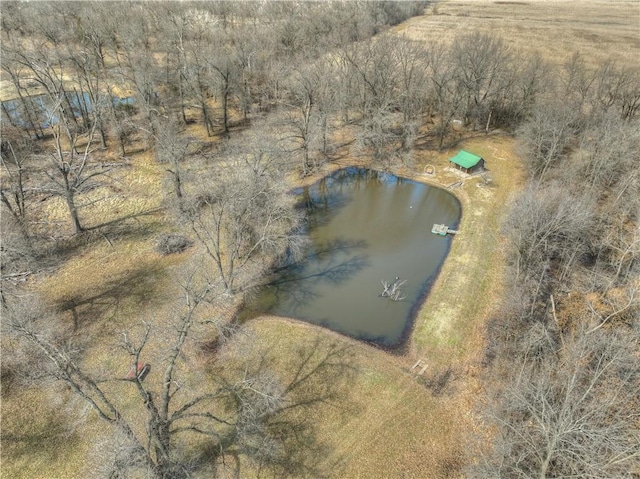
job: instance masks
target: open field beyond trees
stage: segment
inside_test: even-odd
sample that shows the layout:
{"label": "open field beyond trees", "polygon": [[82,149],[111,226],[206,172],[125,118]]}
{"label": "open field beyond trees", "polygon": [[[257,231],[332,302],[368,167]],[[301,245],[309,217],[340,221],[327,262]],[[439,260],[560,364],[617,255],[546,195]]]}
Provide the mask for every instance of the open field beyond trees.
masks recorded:
{"label": "open field beyond trees", "polygon": [[[297,7],[287,23],[289,2],[275,2],[258,16],[248,2],[213,2],[207,12],[183,14],[182,3],[168,3],[158,15],[126,23],[135,5],[123,2],[120,14],[85,2],[69,24],[80,26],[68,37],[42,19],[3,3],[1,100],[48,94],[60,122],[41,128],[34,117],[26,133],[3,112],[3,283],[2,369],[0,478],[164,477],[307,477],[364,478],[557,477],[588,472],[595,477],[636,477],[640,472],[640,420],[638,355],[640,278],[638,152],[626,147],[638,143],[640,16],[640,1],[458,1],[424,2],[417,11],[359,10],[359,4]],[[301,221],[287,192],[352,164],[367,166],[450,190],[462,203],[462,220],[447,259],[415,319],[410,340],[397,350],[387,351],[302,322],[267,315],[238,324],[235,314],[273,265],[300,246],[292,233]],[[454,73],[455,44],[480,37],[510,65],[498,78],[462,95]],[[543,398],[590,433],[584,441],[536,413],[541,390],[558,392]],[[447,161],[461,148],[485,158],[488,175],[464,175]],[[247,216],[275,219],[262,225],[216,221],[230,211],[252,209],[238,191],[248,191],[262,203]],[[88,90],[96,106],[75,117],[64,104],[64,90]],[[565,370],[545,365],[570,364],[594,368],[572,372],[594,397],[560,384]],[[185,431],[162,435],[162,405],[166,396],[169,412],[189,421]],[[620,158],[619,175],[597,162],[603,145]],[[609,60],[621,87],[607,97],[602,66]],[[534,118],[557,118],[563,133],[546,142],[553,128],[535,130]],[[537,217],[551,233],[533,248],[521,238],[545,236],[523,219]],[[138,360],[152,366],[145,380],[122,380]],[[539,439],[531,417],[541,418],[541,430],[558,430],[558,441]],[[528,64],[551,73],[529,89]],[[79,172],[75,199],[63,187],[70,171]],[[113,106],[112,98],[135,97],[135,108]],[[605,405],[601,409],[569,410],[583,400]],[[520,384],[516,366],[529,373],[531,391]],[[324,17],[350,20],[312,29]],[[391,70],[391,51],[409,52]],[[533,430],[520,444],[508,433]],[[589,463],[599,443],[604,463]],[[186,241],[169,251],[168,234]],[[48,78],[40,54],[46,50],[51,59]],[[564,446],[576,462],[559,461]],[[234,226],[255,243],[228,233]],[[575,198],[580,210],[561,210]],[[25,100],[23,114],[37,115]],[[563,111],[577,111],[564,122]],[[40,2],[55,11],[57,2]]]}

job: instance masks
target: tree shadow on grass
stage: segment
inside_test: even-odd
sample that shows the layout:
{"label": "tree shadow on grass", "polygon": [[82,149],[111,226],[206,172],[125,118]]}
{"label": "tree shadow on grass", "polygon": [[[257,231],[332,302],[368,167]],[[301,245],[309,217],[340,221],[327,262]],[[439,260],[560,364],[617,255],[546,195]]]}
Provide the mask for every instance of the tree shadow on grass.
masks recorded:
{"label": "tree shadow on grass", "polygon": [[152,216],[161,209],[153,209],[125,216],[112,221],[89,227],[79,234],[68,236],[48,238],[41,238],[43,246],[41,253],[38,258],[41,270],[51,269],[59,266],[70,259],[83,248],[105,242],[111,247],[117,247],[117,241],[148,240],[163,226],[160,220],[142,222],[140,218]]}
{"label": "tree shadow on grass", "polygon": [[[67,419],[59,410],[42,403],[46,402],[46,396],[42,395],[33,402],[24,403],[21,407],[20,421],[8,418],[3,419],[2,436],[2,456],[3,472],[7,473],[12,467],[3,467],[12,464],[29,464],[33,462],[46,464],[65,463],[65,456],[78,440],[77,435],[69,431]],[[22,471],[24,477],[28,477],[28,471]],[[40,469],[34,465],[34,472]],[[28,421],[22,420],[28,416]]]}
{"label": "tree shadow on grass", "polygon": [[113,317],[123,308],[125,303],[130,308],[140,311],[144,311],[144,305],[162,299],[158,286],[165,274],[163,266],[155,264],[138,267],[124,276],[108,282],[102,287],[87,294],[80,294],[60,299],[53,304],[58,312],[66,313],[71,317],[73,332],[77,332],[85,326]]}
{"label": "tree shadow on grass", "polygon": [[318,422],[324,420],[323,408],[330,408],[333,413],[349,415],[353,413],[350,409],[348,398],[357,369],[353,347],[348,343],[335,340],[322,333],[318,333],[315,337],[306,341],[296,349],[295,360],[290,363],[288,370],[283,376],[289,401],[288,405],[278,414],[274,415],[269,425],[276,433],[282,442],[285,453],[277,465],[282,477],[338,477],[341,461],[328,461],[332,451],[330,445],[319,433]]}
{"label": "tree shadow on grass", "polygon": [[457,374],[451,366],[449,366],[441,370],[437,370],[420,380],[420,381],[425,387],[431,391],[434,396],[440,396],[444,394],[452,394],[454,390],[452,390],[454,383],[457,378]]}
{"label": "tree shadow on grass", "polygon": [[247,347],[240,347],[237,353],[245,356],[245,361],[238,365],[236,370],[230,369],[227,362],[217,374],[224,376],[231,384],[238,375],[245,378],[278,377],[278,388],[283,399],[278,408],[259,418],[249,434],[241,433],[233,436],[234,445],[227,453],[207,447],[202,449],[196,462],[201,470],[212,468],[212,457],[216,458],[217,464],[224,464],[231,477],[244,477],[245,471],[264,471],[268,477],[307,477],[312,478],[339,477],[344,462],[341,458],[331,459],[334,455],[330,444],[320,432],[320,422],[325,420],[327,411],[337,418],[352,415],[353,411],[348,400],[357,368],[353,348],[349,343],[318,333],[315,337],[302,339],[294,346],[287,347],[283,357],[283,350],[278,347],[247,354]]}
{"label": "tree shadow on grass", "polygon": [[112,234],[124,234],[130,229],[128,225],[132,224],[127,220],[135,220],[139,223],[139,218],[146,216],[150,216],[160,211],[163,208],[153,208],[148,210],[123,216],[110,221],[91,226],[84,229],[88,232],[93,231],[99,231],[103,234],[111,233]]}

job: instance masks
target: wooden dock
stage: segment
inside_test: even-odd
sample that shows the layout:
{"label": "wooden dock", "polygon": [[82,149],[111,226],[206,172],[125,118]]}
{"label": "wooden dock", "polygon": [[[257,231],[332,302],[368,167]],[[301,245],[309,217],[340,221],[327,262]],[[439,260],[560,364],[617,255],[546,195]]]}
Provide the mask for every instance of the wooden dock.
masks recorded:
{"label": "wooden dock", "polygon": [[456,230],[450,229],[447,225],[439,224],[434,224],[432,228],[432,233],[435,234],[442,236],[446,236],[448,234],[456,235],[459,232]]}
{"label": "wooden dock", "polygon": [[425,372],[427,368],[427,364],[423,363],[423,359],[420,359],[411,367],[412,373],[415,373],[417,367],[422,366],[420,370],[417,372],[417,376],[422,376]]}

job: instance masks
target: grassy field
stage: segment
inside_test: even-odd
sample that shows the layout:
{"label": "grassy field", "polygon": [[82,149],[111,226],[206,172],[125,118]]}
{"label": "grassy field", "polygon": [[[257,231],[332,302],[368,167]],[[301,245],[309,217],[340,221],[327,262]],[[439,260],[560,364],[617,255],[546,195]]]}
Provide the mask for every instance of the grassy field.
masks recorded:
{"label": "grassy field", "polygon": [[[522,185],[524,171],[515,151],[513,138],[500,133],[485,135],[471,134],[450,150],[440,152],[420,147],[414,152],[415,166],[395,173],[444,187],[462,179],[457,172],[448,169],[448,160],[460,147],[485,157],[494,182],[486,186],[480,177],[469,178],[452,191],[464,206],[460,230],[442,270],[417,317],[410,342],[402,352],[389,353],[307,324],[265,316],[245,326],[285,364],[305,338],[318,334],[352,346],[358,370],[339,406],[319,407],[315,412],[319,440],[326,445],[326,453],[319,461],[328,478],[461,478],[468,437],[482,432],[472,411],[482,392],[479,376],[485,322],[499,303],[504,264],[499,227],[509,201]],[[170,316],[172,299],[178,292],[170,277],[191,258],[191,253],[163,258],[152,249],[155,236],[166,229],[161,197],[163,171],[147,153],[132,155],[132,165],[124,172],[120,182],[127,199],[113,196],[109,218],[98,206],[85,217],[106,222],[121,216],[132,216],[134,234],[98,238],[80,246],[52,272],[29,285],[43,294],[51,308],[61,311],[65,320],[72,321],[71,303],[86,320],[81,329],[90,351],[87,367],[102,375],[125,373],[125,356],[112,349],[121,331],[144,320]],[[458,32],[496,32],[516,48],[540,53],[559,62],[577,50],[595,62],[608,58],[630,62],[640,50],[639,22],[640,3],[636,1],[446,1],[394,29],[419,41],[449,40]],[[85,478],[92,474],[84,468],[109,431],[66,391],[47,384],[38,389],[5,388],[2,393],[2,478]],[[45,213],[51,221],[64,223],[64,208],[52,202]],[[166,344],[157,336],[150,348],[152,360],[159,360]],[[419,358],[428,368],[420,378],[411,367]],[[422,174],[426,165],[435,165],[436,175],[428,177]],[[345,166],[357,160],[346,157],[328,169]],[[123,390],[123,404],[131,400]]]}
{"label": "grassy field", "polygon": [[636,0],[533,0],[526,1],[442,0],[429,9],[426,16],[413,18],[396,28],[410,38],[422,41],[449,41],[459,34],[479,32],[499,36],[510,46],[525,53],[538,53],[547,59],[561,63],[577,51],[587,60],[595,64],[611,60],[622,63],[632,62],[637,66],[640,52],[640,3]]}

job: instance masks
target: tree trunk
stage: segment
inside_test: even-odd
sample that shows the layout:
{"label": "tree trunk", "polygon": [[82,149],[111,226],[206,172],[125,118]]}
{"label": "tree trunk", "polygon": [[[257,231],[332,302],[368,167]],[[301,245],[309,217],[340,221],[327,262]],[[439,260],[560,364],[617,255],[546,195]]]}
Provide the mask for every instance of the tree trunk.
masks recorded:
{"label": "tree trunk", "polygon": [[224,130],[223,130],[225,134],[228,134],[229,130],[228,125],[228,100],[229,92],[228,85],[225,84],[225,87],[223,91],[223,126]]}
{"label": "tree trunk", "polygon": [[203,99],[201,104],[203,116],[203,121],[204,121],[208,137],[212,137],[212,132],[211,123],[208,111],[208,108],[206,104],[206,99]]}
{"label": "tree trunk", "polygon": [[65,197],[74,228],[74,233],[77,234],[81,233],[84,229],[81,224],[79,218],[77,208],[75,204],[74,193],[69,189],[68,189]]}
{"label": "tree trunk", "polygon": [[97,126],[100,133],[101,142],[101,146],[104,148],[108,148],[108,143],[106,133],[103,124],[102,119],[100,115],[96,115],[96,120],[98,124]]}
{"label": "tree trunk", "polygon": [[[89,130],[89,117],[87,105],[86,105],[84,89],[82,87],[82,83],[83,82],[79,81],[80,87],[80,94],[74,86],[74,93],[78,101],[78,107],[80,111],[83,122],[84,127]],[[93,107],[96,108],[96,106],[94,103]]]}
{"label": "tree trunk", "polygon": [[119,141],[121,149],[121,153],[124,158],[126,155],[125,140],[123,135],[119,135]]}
{"label": "tree trunk", "polygon": [[183,194],[181,184],[181,180],[179,171],[176,164],[175,166],[174,164],[174,170],[168,170],[170,174],[171,172],[173,182],[174,190],[175,193],[178,200],[180,200],[183,198]]}
{"label": "tree trunk", "polygon": [[183,121],[186,126],[187,123],[187,119],[185,110],[184,97],[184,85],[183,87],[184,76],[182,72],[178,75],[179,80],[178,85],[181,116]]}

